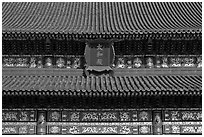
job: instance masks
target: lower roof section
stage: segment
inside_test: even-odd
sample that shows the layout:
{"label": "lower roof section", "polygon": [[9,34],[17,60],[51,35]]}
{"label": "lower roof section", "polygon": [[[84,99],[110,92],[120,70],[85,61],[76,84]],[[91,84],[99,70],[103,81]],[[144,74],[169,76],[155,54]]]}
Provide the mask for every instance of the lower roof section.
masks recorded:
{"label": "lower roof section", "polygon": [[[35,74],[27,75],[14,75],[15,70],[12,71],[13,75],[6,75],[5,70],[3,70],[2,83],[3,95],[55,95],[92,96],[119,96],[123,95],[127,96],[138,95],[202,95],[202,76],[195,73],[190,73],[185,75],[173,73],[174,71],[168,75],[164,74],[157,75],[156,73],[148,74],[138,75],[135,71],[124,74],[119,75],[117,71],[116,72],[117,75],[110,76],[110,75],[91,76],[75,75],[71,75],[71,73],[68,75],[33,75]],[[139,73],[138,74],[142,73],[142,71]]]}

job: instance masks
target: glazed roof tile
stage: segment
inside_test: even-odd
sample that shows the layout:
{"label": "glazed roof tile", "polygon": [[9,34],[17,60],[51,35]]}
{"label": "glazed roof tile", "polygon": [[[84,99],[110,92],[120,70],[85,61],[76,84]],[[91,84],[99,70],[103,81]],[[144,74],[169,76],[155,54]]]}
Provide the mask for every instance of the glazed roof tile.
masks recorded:
{"label": "glazed roof tile", "polygon": [[44,94],[47,95],[93,95],[99,96],[108,95],[117,95],[121,94],[126,95],[168,95],[175,94],[173,95],[186,94],[191,94],[201,95],[202,87],[202,76],[194,75],[165,75],[167,76],[162,75],[132,76],[109,76],[105,75],[99,76],[86,76],[88,77],[80,76],[36,76],[32,75],[28,76],[29,75],[21,76],[14,76],[2,76],[2,84],[3,94],[6,95],[12,94],[21,95],[24,93],[28,95]]}
{"label": "glazed roof tile", "polygon": [[76,34],[133,34],[137,33],[174,32],[172,33],[193,32],[191,33],[197,32],[201,33],[202,25],[202,3],[196,2],[135,2],[90,2],[44,3],[29,2],[25,3],[4,2],[2,7],[2,26],[3,32],[31,32]]}

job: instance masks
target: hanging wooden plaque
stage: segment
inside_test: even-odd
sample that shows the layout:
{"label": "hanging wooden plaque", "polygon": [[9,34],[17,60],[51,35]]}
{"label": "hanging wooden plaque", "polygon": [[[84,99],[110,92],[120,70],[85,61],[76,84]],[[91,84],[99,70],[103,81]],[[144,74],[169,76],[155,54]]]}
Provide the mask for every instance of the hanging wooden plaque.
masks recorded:
{"label": "hanging wooden plaque", "polygon": [[91,40],[86,43],[85,53],[85,57],[87,65],[86,70],[90,70],[99,71],[99,72],[107,70],[107,71],[112,70],[111,66],[113,63],[115,55],[113,46],[113,42],[109,40],[98,39],[96,40]]}

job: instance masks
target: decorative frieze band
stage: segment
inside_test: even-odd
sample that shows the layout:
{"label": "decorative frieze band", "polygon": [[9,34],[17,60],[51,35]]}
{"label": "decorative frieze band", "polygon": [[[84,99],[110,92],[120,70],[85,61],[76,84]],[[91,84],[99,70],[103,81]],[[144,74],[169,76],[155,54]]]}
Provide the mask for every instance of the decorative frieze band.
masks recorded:
{"label": "decorative frieze band", "polygon": [[202,134],[202,122],[163,122],[163,134]]}
{"label": "decorative frieze band", "polygon": [[5,134],[202,134],[202,110],[138,110],[129,109],[125,110],[102,110],[84,110],[53,110],[55,109],[47,110],[20,110],[12,109],[14,110],[5,109],[2,113],[2,122],[3,120],[2,133]]}
{"label": "decorative frieze band", "polygon": [[60,123],[54,122],[48,122],[48,134],[152,134],[152,123],[150,122],[125,122],[127,123],[113,122],[109,123],[109,122],[95,122],[71,123],[66,123],[58,122]]}
{"label": "decorative frieze band", "polygon": [[[129,69],[136,68],[134,69],[143,68],[190,68],[201,68],[202,66],[202,56],[200,55],[144,55],[146,56],[141,55],[127,56],[127,58],[124,54],[124,56],[116,56],[115,60],[111,67],[115,69],[125,69],[125,68]],[[84,68],[85,64],[83,55],[79,56],[55,55],[56,56],[50,55],[4,55],[3,58],[3,65],[2,63],[3,68],[45,68],[72,69],[80,69]]]}
{"label": "decorative frieze band", "polygon": [[[141,134],[153,134],[153,123],[151,122],[78,122],[47,122],[47,125],[45,130],[45,134]],[[163,122],[163,129],[162,133],[165,134],[201,134],[202,132],[202,122]],[[2,134],[36,134],[37,123],[35,122],[3,122],[2,125]]]}
{"label": "decorative frieze band", "polygon": [[36,134],[36,122],[2,122],[2,134]]}
{"label": "decorative frieze band", "polygon": [[49,111],[48,114],[48,121],[152,121],[152,116],[151,111],[86,111],[82,112],[78,111],[68,111],[64,110],[62,111]]}
{"label": "decorative frieze band", "polygon": [[33,110],[21,110],[23,111],[19,110],[3,110],[2,113],[2,120],[5,121],[36,121],[36,119],[37,111]]}
{"label": "decorative frieze band", "polygon": [[202,111],[165,111],[163,112],[164,116],[164,121],[198,121],[202,120]]}
{"label": "decorative frieze band", "polygon": [[[62,121],[139,121],[137,120],[144,121],[151,121],[151,115],[150,111],[143,111],[138,113],[137,111],[123,111],[119,112],[115,111],[95,112],[78,112],[62,111]],[[54,119],[54,117],[50,117],[50,121],[53,121]]]}
{"label": "decorative frieze band", "polygon": [[[50,122],[55,121],[65,121],[69,122],[80,121],[109,121],[122,121],[120,122],[130,121],[134,122],[135,121],[152,121],[152,111],[148,110],[111,110],[107,111],[99,110],[85,110],[81,111],[77,110],[78,111],[66,110],[47,110],[47,120],[45,120]],[[187,110],[189,111],[183,110],[179,111],[173,110],[167,110],[162,112],[163,121],[201,121],[202,119],[202,111],[198,110]],[[3,110],[2,113],[2,121],[37,121],[37,110]]]}

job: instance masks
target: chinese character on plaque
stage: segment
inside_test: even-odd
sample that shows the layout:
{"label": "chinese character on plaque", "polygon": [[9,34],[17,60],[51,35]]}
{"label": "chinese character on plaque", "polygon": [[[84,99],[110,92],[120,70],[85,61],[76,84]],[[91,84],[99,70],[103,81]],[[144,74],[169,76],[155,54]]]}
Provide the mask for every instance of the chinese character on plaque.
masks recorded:
{"label": "chinese character on plaque", "polygon": [[107,71],[112,70],[111,66],[113,65],[114,59],[115,53],[114,55],[113,43],[112,41],[100,39],[96,39],[98,40],[89,40],[86,44],[85,52],[86,66],[86,70],[92,71],[92,70],[100,72],[107,70]]}

